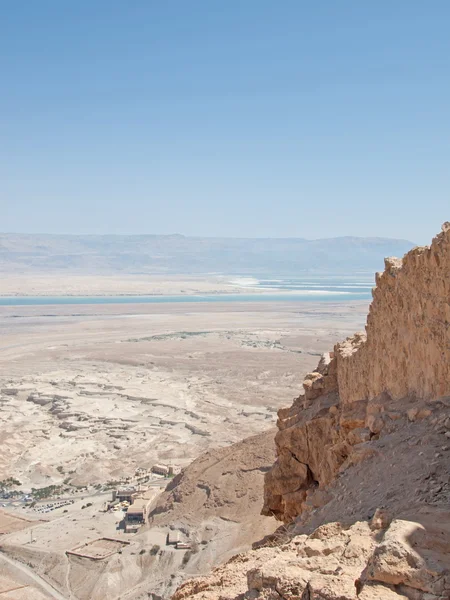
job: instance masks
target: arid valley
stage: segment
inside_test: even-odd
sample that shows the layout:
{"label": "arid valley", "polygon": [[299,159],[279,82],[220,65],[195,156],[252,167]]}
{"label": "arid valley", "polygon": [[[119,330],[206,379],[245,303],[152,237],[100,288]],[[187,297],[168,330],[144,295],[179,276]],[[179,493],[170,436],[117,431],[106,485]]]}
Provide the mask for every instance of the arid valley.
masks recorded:
{"label": "arid valley", "polygon": [[0,600],[450,600],[450,118],[450,2],[255,2],[47,1],[1,4],[0,219]]}
{"label": "arid valley", "polygon": [[[266,302],[0,306],[1,436],[0,479],[21,482],[6,489],[17,492],[2,502],[2,546],[9,546],[9,555],[26,562],[64,590],[67,598],[139,597],[139,592],[162,592],[181,579],[173,574],[178,570],[196,573],[210,567],[231,548],[248,547],[248,542],[276,529],[271,519],[266,519],[250,534],[245,529],[246,511],[227,519],[214,518],[205,530],[205,518],[195,524],[204,557],[178,567],[184,552],[174,553],[170,547],[160,558],[154,582],[142,565],[142,555],[156,545],[163,547],[174,517],[145,525],[137,534],[125,534],[120,528],[121,512],[101,512],[117,486],[136,484],[136,474],[148,472],[154,464],[173,465],[177,472],[206,451],[215,450],[274,427],[278,409],[299,393],[304,375],[315,366],[321,353],[363,324],[368,302]],[[121,579],[103,581],[96,570],[94,580],[80,576],[73,558],[65,552],[103,536],[129,541],[119,558],[130,561],[136,552],[139,560],[126,584]],[[151,511],[167,481],[156,474],[146,478]],[[10,563],[8,576],[22,585],[37,585],[40,594],[50,593]],[[273,458],[273,440],[264,457],[268,468]],[[254,508],[248,526],[255,528]],[[255,502],[261,504],[261,498],[255,492]],[[138,587],[145,575],[146,581],[142,589]]]}
{"label": "arid valley", "polygon": [[0,600],[450,600],[450,118],[450,2],[255,2],[47,1],[1,4],[0,219]]}

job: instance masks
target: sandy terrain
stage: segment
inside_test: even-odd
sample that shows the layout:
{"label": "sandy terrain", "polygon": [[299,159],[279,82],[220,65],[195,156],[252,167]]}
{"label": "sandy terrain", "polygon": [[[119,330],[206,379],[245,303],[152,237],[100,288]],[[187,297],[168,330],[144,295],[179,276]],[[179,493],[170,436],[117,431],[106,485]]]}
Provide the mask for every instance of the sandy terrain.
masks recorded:
{"label": "sandy terrain", "polygon": [[1,280],[0,296],[80,296],[160,295],[175,295],[245,293],[259,293],[263,291],[251,287],[252,278],[244,277],[207,276],[133,275],[63,275],[35,274],[31,277],[26,275],[16,275],[9,273]]}
{"label": "sandy terrain", "polygon": [[62,482],[70,473],[72,483],[81,484],[103,482],[133,473],[136,467],[150,465],[158,461],[186,465],[204,450],[233,442],[273,426],[277,409],[297,394],[304,374],[316,364],[318,354],[361,324],[366,307],[364,303],[349,306],[326,304],[233,304],[172,305],[12,307],[0,307],[0,372],[1,432],[0,479],[15,476],[26,486],[39,486]]}
{"label": "sandy terrain", "polygon": [[[0,568],[2,572],[0,576],[0,595],[3,600],[45,600],[49,598],[60,599],[64,597],[54,594],[50,587],[47,595],[45,587],[42,591],[40,585],[36,586],[31,576],[24,574],[21,570],[10,563],[7,557],[0,556]],[[6,573],[3,574],[3,569]]]}
{"label": "sandy terrain", "polygon": [[[133,476],[138,467],[147,468],[158,462],[186,466],[203,452],[229,444],[275,426],[276,410],[298,395],[304,375],[317,364],[319,354],[363,324],[367,303],[255,303],[99,305],[0,307],[0,480],[13,476],[22,482],[21,490],[63,484],[63,494],[76,502],[43,515],[33,509],[22,510],[20,503],[7,502],[6,512],[37,521],[31,525],[5,516],[4,524],[13,523],[1,538],[0,543],[9,558],[31,566],[37,577],[43,577],[41,588],[49,583],[68,597],[84,599],[147,597],[149,589],[166,590],[174,573],[192,575],[209,568],[240,542],[244,525],[239,518],[212,517],[194,525],[179,515],[176,520],[205,544],[196,559],[186,562],[185,554],[165,545],[169,523],[156,523],[129,537],[119,527],[122,514],[100,512],[111,492],[103,492],[106,483]],[[133,543],[104,561],[90,565],[87,577],[85,559],[64,554],[67,550],[103,536],[124,537]],[[245,523],[246,538],[253,527],[254,540],[264,532],[254,524],[260,509],[257,505]],[[29,582],[5,569],[4,563],[0,572],[21,586]],[[164,549],[154,556],[149,550],[156,545]],[[81,485],[90,485],[88,492],[77,489]],[[236,472],[235,481],[247,476]],[[274,527],[267,518],[263,525]],[[83,509],[88,500],[93,505]]]}
{"label": "sandy terrain", "polygon": [[[8,557],[32,567],[34,573],[58,588],[68,598],[87,600],[100,600],[118,598],[148,598],[149,591],[167,599],[184,578],[209,571],[217,562],[222,562],[238,551],[248,549],[252,541],[260,539],[275,529],[275,520],[259,517],[262,501],[263,475],[272,465],[275,455],[272,429],[237,444],[204,453],[183,472],[170,482],[167,491],[161,494],[157,480],[147,493],[155,499],[149,525],[142,527],[136,535],[125,534],[121,526],[123,512],[103,512],[104,501],[110,494],[101,493],[80,495],[67,513],[62,508],[48,515],[48,522],[34,523],[28,530],[11,534],[2,541],[2,548]],[[183,539],[192,541],[191,549],[184,551],[167,544],[167,535],[171,529],[177,530]]]}

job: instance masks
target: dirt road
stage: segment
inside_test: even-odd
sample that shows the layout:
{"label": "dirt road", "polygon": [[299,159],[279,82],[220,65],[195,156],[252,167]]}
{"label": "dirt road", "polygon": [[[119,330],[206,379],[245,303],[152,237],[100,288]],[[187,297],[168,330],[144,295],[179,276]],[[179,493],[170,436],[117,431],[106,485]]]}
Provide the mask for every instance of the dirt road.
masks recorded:
{"label": "dirt road", "polygon": [[26,576],[30,580],[34,582],[44,591],[52,598],[56,600],[68,600],[68,598],[63,595],[59,592],[52,586],[27,566],[20,562],[15,560],[0,552],[0,565],[2,561],[7,563],[11,566],[18,570]]}

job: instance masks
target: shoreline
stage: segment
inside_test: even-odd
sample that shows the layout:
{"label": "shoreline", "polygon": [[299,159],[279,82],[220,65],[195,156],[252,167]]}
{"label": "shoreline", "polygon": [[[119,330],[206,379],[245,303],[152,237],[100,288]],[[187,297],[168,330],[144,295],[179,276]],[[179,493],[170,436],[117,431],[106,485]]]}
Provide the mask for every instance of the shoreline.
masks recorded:
{"label": "shoreline", "polygon": [[365,278],[356,277],[352,274],[344,275],[337,278],[325,276],[312,280],[310,275],[301,274],[297,277],[271,279],[237,278],[232,275],[188,276],[141,276],[125,275],[121,277],[116,276],[70,275],[36,275],[2,274],[0,278],[0,299],[29,298],[86,298],[159,298],[170,297],[177,301],[181,299],[193,297],[223,297],[226,301],[233,296],[258,298],[262,296],[270,297],[275,295],[279,297],[308,296],[320,298],[329,295],[351,298],[352,293],[361,294],[368,299],[373,282]]}
{"label": "shoreline", "polygon": [[24,306],[99,305],[168,304],[226,304],[243,303],[247,304],[252,302],[263,303],[291,302],[296,303],[334,303],[343,305],[352,302],[370,302],[371,296],[367,294],[331,292],[317,293],[300,293],[287,291],[274,294],[236,294],[168,295],[103,295],[77,296],[73,295],[57,296],[0,296],[0,307]]}
{"label": "shoreline", "polygon": [[191,297],[200,298],[210,296],[247,296],[301,295],[321,296],[322,295],[343,295],[347,296],[356,294],[354,292],[327,290],[302,289],[294,290],[288,290],[280,288],[266,288],[254,289],[244,288],[240,290],[224,291],[212,291],[193,293],[186,293],[172,294],[153,292],[155,293],[88,293],[90,294],[80,293],[49,294],[43,293],[13,293],[5,294],[0,291],[0,298],[38,298],[42,297],[59,298],[108,298],[137,297],[135,298],[170,297],[178,298]]}

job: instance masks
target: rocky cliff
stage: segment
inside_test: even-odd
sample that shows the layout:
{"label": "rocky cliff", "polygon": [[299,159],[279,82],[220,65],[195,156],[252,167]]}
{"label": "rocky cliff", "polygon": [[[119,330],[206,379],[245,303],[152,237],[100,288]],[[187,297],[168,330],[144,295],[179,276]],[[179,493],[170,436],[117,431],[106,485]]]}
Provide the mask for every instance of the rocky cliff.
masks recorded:
{"label": "rocky cliff", "polygon": [[305,377],[303,394],[287,409],[280,410],[276,438],[277,460],[265,478],[263,513],[286,523],[278,534],[253,552],[238,556],[206,577],[183,584],[173,599],[226,600],[261,598],[268,600],[336,600],[369,599],[449,600],[450,594],[450,480],[448,472],[450,452],[450,224],[446,223],[430,247],[412,249],[403,259],[387,259],[384,273],[378,275],[365,333],[359,333],[336,345],[333,351],[323,357],[316,370]]}
{"label": "rocky cliff", "polygon": [[[288,522],[321,501],[323,487],[331,482],[340,470],[369,450],[368,442],[395,428],[397,420],[422,418],[429,415],[440,399],[450,395],[450,223],[445,223],[430,247],[414,248],[401,259],[388,258],[384,273],[376,275],[377,286],[374,290],[365,332],[356,334],[335,346],[334,351],[322,358],[315,372],[308,374],[303,384],[304,392],[288,409],[280,410],[276,440],[278,458],[273,468],[266,477],[264,513]],[[426,406],[428,400],[433,406]]]}
{"label": "rocky cliff", "polygon": [[367,321],[366,333],[353,336],[335,348],[338,390],[341,402],[346,403],[373,398],[384,392],[394,400],[410,396],[427,399],[450,395],[450,223],[445,223],[440,234],[434,239],[430,247],[417,247],[406,254],[403,259],[389,258],[385,260],[385,272],[376,275],[376,285]]}
{"label": "rocky cliff", "polygon": [[[229,446],[209,450],[195,460],[173,479],[158,499],[150,515],[149,535],[158,530],[167,532],[168,528],[180,530],[192,543],[192,547],[178,563],[164,560],[164,556],[158,554],[157,561],[143,587],[145,599],[150,591],[157,597],[168,598],[182,581],[196,574],[208,573],[214,565],[221,564],[239,551],[249,550],[254,542],[273,532],[278,527],[274,519],[263,519],[258,515],[261,509],[265,474],[271,467],[275,459],[274,428]],[[168,556],[177,558],[182,552],[168,552]]]}
{"label": "rocky cliff", "polygon": [[[235,444],[210,450],[201,455],[172,480],[158,499],[150,515],[152,525],[162,526],[171,525],[178,520],[193,526],[212,518],[239,524],[239,530],[245,529],[246,521],[259,521],[259,526],[259,535],[274,529],[275,523],[261,523],[261,519],[254,519],[260,510],[264,481],[264,474],[269,471],[275,459],[274,429],[245,439]],[[258,524],[253,522],[253,529]]]}

